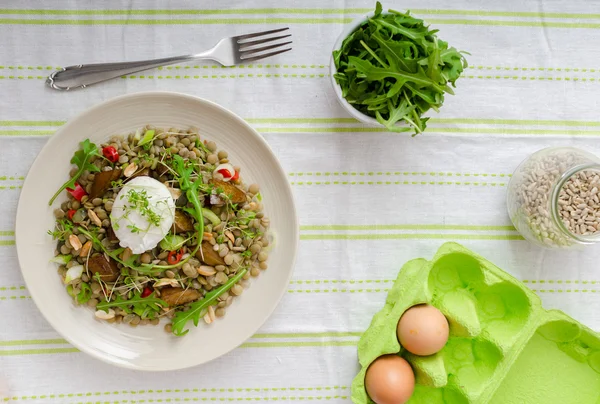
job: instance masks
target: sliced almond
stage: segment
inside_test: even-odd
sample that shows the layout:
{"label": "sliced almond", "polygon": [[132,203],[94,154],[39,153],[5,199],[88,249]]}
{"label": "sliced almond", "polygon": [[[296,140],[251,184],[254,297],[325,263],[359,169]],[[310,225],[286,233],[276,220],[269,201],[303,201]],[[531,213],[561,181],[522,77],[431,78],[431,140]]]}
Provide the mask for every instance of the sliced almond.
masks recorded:
{"label": "sliced almond", "polygon": [[155,287],[168,286],[176,287],[180,287],[180,286],[177,280],[169,278],[162,278],[155,282],[153,286]]}
{"label": "sliced almond", "polygon": [[128,178],[132,176],[137,170],[138,168],[137,164],[132,162],[125,168],[124,172],[124,176]]}
{"label": "sliced almond", "polygon": [[181,196],[182,195],[182,191],[180,189],[176,188],[169,187],[167,186],[168,189],[171,194],[171,195],[174,200],[178,200]]}
{"label": "sliced almond", "polygon": [[206,232],[204,232],[203,235],[203,239],[204,241],[208,241],[212,239],[213,237],[212,233]]}
{"label": "sliced almond", "polygon": [[216,274],[216,270],[214,267],[208,266],[199,266],[201,267],[197,268],[197,271],[199,275],[208,276],[212,276]]}
{"label": "sliced almond", "polygon": [[95,225],[99,227],[102,227],[102,222],[97,215],[92,209],[89,209],[87,213],[88,215],[88,216]]}
{"label": "sliced almond", "polygon": [[231,240],[232,243],[235,242],[235,238],[233,234],[229,231],[225,231],[224,233],[226,237],[230,240]]}
{"label": "sliced almond", "polygon": [[91,249],[92,245],[92,243],[91,241],[87,241],[82,247],[79,254],[80,257],[86,257],[89,253]]}
{"label": "sliced almond", "polygon": [[115,316],[115,312],[113,309],[109,309],[108,312],[107,312],[103,310],[97,310],[95,313],[95,317],[102,320],[109,320],[114,318]]}
{"label": "sliced almond", "polygon": [[213,306],[209,306],[208,310],[203,319],[204,319],[205,323],[207,324],[211,324],[215,319],[215,312]]}
{"label": "sliced almond", "polygon": [[75,251],[79,251],[82,247],[82,244],[78,237],[78,236],[72,234],[72,235],[69,236],[69,242]]}

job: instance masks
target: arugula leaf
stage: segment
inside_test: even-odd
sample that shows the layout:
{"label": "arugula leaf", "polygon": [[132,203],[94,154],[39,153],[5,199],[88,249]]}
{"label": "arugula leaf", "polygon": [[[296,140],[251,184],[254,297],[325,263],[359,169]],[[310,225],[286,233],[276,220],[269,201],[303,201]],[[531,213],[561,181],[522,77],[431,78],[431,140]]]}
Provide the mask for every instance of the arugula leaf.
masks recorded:
{"label": "arugula leaf", "polygon": [[95,156],[101,156],[97,146],[87,139],[80,143],[80,149],[75,152],[71,160],[71,163],[77,166],[78,170],[74,176],[64,184],[61,187],[50,200],[48,205],[51,206],[54,201],[60,194],[64,190],[68,188],[73,189],[76,187],[76,182],[86,169],[91,173],[100,171],[100,169],[95,165],[91,163],[91,158]]}
{"label": "arugula leaf", "polygon": [[132,298],[126,299],[119,295],[116,296],[115,300],[109,302],[105,300],[99,303],[96,307],[99,310],[103,310],[107,312],[109,308],[117,307],[123,309],[126,313],[130,313],[134,310],[145,312],[147,308],[149,310],[157,311],[164,307],[168,307],[167,303],[159,298],[155,297],[155,292],[146,297],[141,297],[141,292],[136,292]]}
{"label": "arugula leaf", "polygon": [[375,17],[379,16],[382,12],[382,6],[380,2],[378,1],[376,4]]}
{"label": "arugula leaf", "polygon": [[81,290],[77,295],[77,302],[80,304],[84,304],[88,302],[91,299],[92,293],[91,287],[86,283],[84,282],[82,283],[81,284]]}
{"label": "arugula leaf", "polygon": [[[387,127],[392,131],[407,131],[406,128],[394,126],[396,122],[402,119],[406,119],[405,117],[409,115],[417,107],[413,106],[409,106],[405,100],[396,107],[392,105],[391,101],[388,101],[389,118],[386,120],[383,118],[379,111],[376,112],[376,119],[382,124]],[[414,129],[418,131],[418,128]]]}
{"label": "arugula leaf", "polygon": [[173,168],[178,175],[177,179],[179,183],[181,191],[186,193],[186,196],[189,202],[193,205],[194,209],[190,213],[196,221],[196,230],[202,240],[204,229],[204,220],[202,211],[203,209],[202,204],[199,199],[198,194],[199,187],[203,184],[201,176],[192,183],[190,178],[193,172],[193,168],[190,164],[186,164],[185,160],[180,155],[175,155],[173,159]]}
{"label": "arugula leaf", "polygon": [[151,145],[151,144],[154,140],[155,134],[155,130],[146,130],[143,137],[137,144],[137,146]]}
{"label": "arugula leaf", "polygon": [[381,68],[373,66],[369,61],[360,59],[352,56],[349,59],[349,65],[355,67],[357,72],[359,73],[359,77],[363,77],[370,81],[378,81],[387,78],[392,78],[414,82],[416,84],[422,86],[431,86],[439,92],[443,92],[445,90],[437,84],[422,71],[415,74],[401,71],[393,71],[388,68]]}
{"label": "arugula leaf", "polygon": [[[430,110],[438,111],[442,105],[446,94],[453,94],[453,87],[467,65],[463,52],[458,51],[437,37],[437,30],[430,29],[421,19],[415,18],[409,14],[391,10],[384,14],[381,5],[378,1],[374,15],[344,40],[339,50],[332,52],[337,71],[333,76],[340,87],[343,96],[354,108],[367,115],[375,118],[390,131],[398,132],[413,130],[415,135],[421,133],[425,130],[428,118],[422,118],[423,114]],[[397,122],[405,122],[406,126],[399,126]]]}
{"label": "arugula leaf", "polygon": [[191,304],[190,310],[184,311],[180,311],[176,313],[172,320],[172,331],[175,336],[183,336],[188,333],[189,329],[184,329],[188,321],[192,321],[195,326],[198,325],[201,313],[215,302],[217,298],[232,287],[247,273],[247,269],[241,269],[236,275],[229,279],[226,283],[206,294],[203,299],[197,301]]}

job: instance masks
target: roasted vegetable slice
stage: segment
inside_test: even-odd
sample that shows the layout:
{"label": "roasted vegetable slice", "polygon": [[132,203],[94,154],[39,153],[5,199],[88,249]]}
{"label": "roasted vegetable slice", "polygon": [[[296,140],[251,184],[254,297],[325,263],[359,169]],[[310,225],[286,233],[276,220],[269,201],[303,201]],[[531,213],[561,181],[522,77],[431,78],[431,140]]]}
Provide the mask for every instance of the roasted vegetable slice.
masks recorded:
{"label": "roasted vegetable slice", "polygon": [[183,304],[191,302],[199,299],[201,295],[197,290],[193,289],[186,289],[170,287],[166,287],[161,290],[161,299],[166,302],[170,306],[174,306]]}
{"label": "roasted vegetable slice", "polygon": [[87,263],[89,272],[94,276],[97,273],[102,281],[109,282],[114,282],[119,276],[120,272],[117,266],[116,262],[111,259],[107,260],[104,255],[100,254],[95,254],[88,259]]}
{"label": "roasted vegetable slice", "polygon": [[201,246],[201,250],[196,253],[196,257],[206,264],[210,266],[225,265],[225,262],[213,248],[209,242],[204,241]]}
{"label": "roasted vegetable slice", "polygon": [[213,179],[209,182],[219,191],[223,191],[221,192],[226,195],[230,198],[231,203],[237,204],[246,202],[246,193],[234,185],[230,183],[218,180]]}
{"label": "roasted vegetable slice", "polygon": [[90,200],[101,196],[111,187],[111,183],[118,180],[121,177],[122,171],[121,169],[113,169],[115,170],[105,171],[101,172],[95,175],[90,194]]}

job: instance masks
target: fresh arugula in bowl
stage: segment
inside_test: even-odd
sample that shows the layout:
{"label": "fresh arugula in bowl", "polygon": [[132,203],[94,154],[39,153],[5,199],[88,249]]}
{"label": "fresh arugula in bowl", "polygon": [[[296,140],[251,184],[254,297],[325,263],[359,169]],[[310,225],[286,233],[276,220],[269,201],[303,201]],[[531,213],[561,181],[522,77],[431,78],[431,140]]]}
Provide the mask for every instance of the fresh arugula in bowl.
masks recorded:
{"label": "fresh arugula in bowl", "polygon": [[342,95],[354,108],[375,119],[391,131],[398,132],[407,131],[406,127],[396,125],[400,121],[405,121],[416,135],[425,131],[427,119],[421,116],[430,109],[438,111],[444,101],[445,93],[454,94],[449,82],[453,86],[468,63],[462,53],[436,37],[437,30],[430,30],[422,20],[414,18],[410,14],[391,10],[387,13],[383,14],[381,5],[378,1],[374,15],[344,40],[340,49],[333,52],[333,56],[337,72],[334,76],[342,91]]}

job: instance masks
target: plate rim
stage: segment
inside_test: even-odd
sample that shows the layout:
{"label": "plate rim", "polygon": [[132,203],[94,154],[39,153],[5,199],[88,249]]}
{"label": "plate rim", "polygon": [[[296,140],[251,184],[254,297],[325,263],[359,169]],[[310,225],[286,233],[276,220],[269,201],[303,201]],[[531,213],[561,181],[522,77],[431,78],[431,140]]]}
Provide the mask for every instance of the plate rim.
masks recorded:
{"label": "plate rim", "polygon": [[[39,151],[27,172],[18,201],[15,219],[15,245],[19,269],[36,308],[53,329],[75,348],[84,353],[105,363],[121,368],[147,372],[157,372],[183,370],[204,365],[224,356],[238,348],[266,323],[281,302],[289,285],[295,269],[299,246],[299,225],[296,204],[292,189],[281,163],[264,137],[239,115],[217,103],[198,96],[172,91],[143,91],[120,95],[98,103],[78,113],[69,119],[51,135],[49,139]],[[291,214],[293,237],[291,267],[288,273],[285,285],[278,293],[277,298],[264,313],[264,319],[241,342],[210,359],[183,366],[170,366],[149,368],[134,364],[130,361],[119,361],[111,360],[112,356],[102,355],[101,351],[91,349],[89,345],[76,343],[70,336],[63,333],[47,315],[47,310],[38,296],[29,289],[30,277],[23,269],[22,257],[26,252],[21,250],[26,248],[25,244],[19,242],[21,233],[20,229],[24,226],[23,212],[24,208],[24,190],[34,185],[28,174],[40,164],[40,154],[45,149],[60,141],[60,136],[63,132],[67,132],[72,125],[89,115],[110,105],[124,100],[149,97],[153,96],[181,98],[194,102],[202,103],[217,109],[250,131],[254,137],[273,157],[279,175],[286,179],[283,189],[288,196],[291,204],[288,208]]]}

